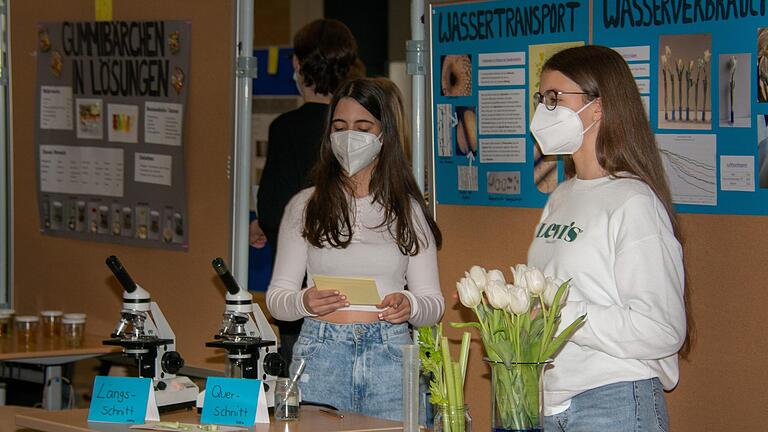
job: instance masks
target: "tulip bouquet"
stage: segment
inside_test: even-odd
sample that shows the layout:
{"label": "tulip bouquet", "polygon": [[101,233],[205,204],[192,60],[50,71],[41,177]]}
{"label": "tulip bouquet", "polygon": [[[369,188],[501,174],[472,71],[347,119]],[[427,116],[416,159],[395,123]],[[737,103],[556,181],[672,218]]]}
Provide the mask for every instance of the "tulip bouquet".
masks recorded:
{"label": "tulip bouquet", "polygon": [[475,312],[478,322],[452,323],[454,327],[474,327],[479,329],[488,360],[492,369],[494,430],[541,430],[541,378],[545,367],[560,348],[587,316],[582,315],[557,334],[561,309],[567,295],[569,282],[546,277],[539,269],[521,264],[511,268],[515,283],[508,284],[501,270],[488,270],[474,265],[457,284],[460,302]]}

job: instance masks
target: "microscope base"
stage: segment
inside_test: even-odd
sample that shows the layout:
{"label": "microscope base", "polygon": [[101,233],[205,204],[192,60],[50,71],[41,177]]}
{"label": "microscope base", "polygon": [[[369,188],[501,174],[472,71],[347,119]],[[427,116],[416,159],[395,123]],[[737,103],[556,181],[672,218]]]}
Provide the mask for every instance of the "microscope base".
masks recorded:
{"label": "microscope base", "polygon": [[[176,377],[159,380],[153,380],[153,384],[155,389],[155,395],[158,408],[161,412],[168,411],[178,408],[194,406],[200,389],[187,377],[177,376]],[[157,387],[163,387],[163,382],[165,387],[161,390]]]}

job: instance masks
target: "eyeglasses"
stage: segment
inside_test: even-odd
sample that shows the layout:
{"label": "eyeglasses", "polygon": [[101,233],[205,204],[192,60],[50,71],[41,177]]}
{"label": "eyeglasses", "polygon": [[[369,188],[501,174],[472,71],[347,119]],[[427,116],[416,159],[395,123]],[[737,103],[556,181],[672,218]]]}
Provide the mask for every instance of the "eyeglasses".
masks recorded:
{"label": "eyeglasses", "polygon": [[547,110],[553,111],[557,106],[558,96],[565,94],[579,94],[586,95],[590,93],[584,92],[572,92],[564,91],[548,90],[543,93],[539,92],[534,92],[533,97],[534,107],[543,102]]}

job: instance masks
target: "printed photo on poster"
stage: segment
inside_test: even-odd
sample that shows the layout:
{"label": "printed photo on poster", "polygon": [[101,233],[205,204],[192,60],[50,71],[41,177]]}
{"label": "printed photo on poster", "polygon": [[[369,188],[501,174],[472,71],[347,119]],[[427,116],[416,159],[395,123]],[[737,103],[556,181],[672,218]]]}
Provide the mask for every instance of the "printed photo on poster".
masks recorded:
{"label": "printed photo on poster", "polygon": [[520,171],[506,172],[489,171],[487,174],[487,189],[489,194],[514,195],[519,195],[521,191],[520,182]]}
{"label": "printed photo on poster", "polygon": [[660,76],[658,92],[658,128],[663,129],[690,129],[707,130],[711,129],[712,115],[711,95],[713,86],[711,66],[712,40],[711,34],[681,34],[676,35],[661,35],[659,39],[659,65],[658,76]]}
{"label": "printed photo on poster", "polygon": [[759,28],[757,32],[757,98],[759,103],[764,103],[768,102],[768,28]]}
{"label": "printed photo on poster", "polygon": [[[584,43],[579,41],[558,43],[533,45],[529,46],[529,58],[531,62],[529,66],[529,93],[531,96],[529,99],[529,114],[528,123],[530,124],[533,114],[536,108],[533,99],[533,95],[540,90],[540,78],[544,63],[554,54],[565,49],[584,45]],[[534,165],[533,170],[534,183],[538,191],[548,194],[554,191],[558,183],[558,160],[557,156],[546,156],[542,154],[538,145],[534,139],[533,158]]]}
{"label": "printed photo on poster", "polygon": [[76,101],[78,115],[77,130],[77,139],[103,139],[102,99],[82,99],[78,98]]}
{"label": "printed photo on poster", "polygon": [[759,187],[762,189],[768,189],[768,127],[767,129],[768,121],[768,115],[757,115],[757,126],[758,132],[757,137],[758,141],[757,145],[758,149],[758,177]]}
{"label": "printed photo on poster", "polygon": [[138,106],[134,105],[112,104],[108,104],[109,140],[113,142],[138,143]]}
{"label": "printed photo on poster", "polygon": [[438,104],[436,117],[437,123],[437,137],[438,157],[450,157],[453,155],[452,144],[452,132],[458,123],[458,119],[452,109],[452,104]]}
{"label": "printed photo on poster", "polygon": [[691,204],[715,206],[717,202],[716,151],[716,135],[710,134],[656,134],[657,142],[672,194],[674,204]]}
{"label": "printed photo on poster", "polygon": [[718,63],[719,77],[718,89],[719,99],[719,127],[727,127],[750,128],[752,116],[751,109],[751,83],[750,74],[751,56],[748,52],[738,54],[720,54]]}
{"label": "printed photo on poster", "polygon": [[467,54],[462,54],[458,55],[445,55],[441,57],[441,96],[468,96],[472,95],[473,86],[472,85],[472,78],[473,72],[471,55]]}
{"label": "printed photo on poster", "polygon": [[137,205],[135,208],[135,225],[136,233],[135,237],[141,240],[145,240],[148,238],[149,226],[149,215],[150,209],[145,205]]}
{"label": "printed photo on poster", "polygon": [[462,155],[466,155],[471,152],[476,157],[478,148],[477,129],[477,120],[476,107],[472,106],[456,106],[456,112],[457,124],[455,129],[456,135],[456,144],[457,154]]}

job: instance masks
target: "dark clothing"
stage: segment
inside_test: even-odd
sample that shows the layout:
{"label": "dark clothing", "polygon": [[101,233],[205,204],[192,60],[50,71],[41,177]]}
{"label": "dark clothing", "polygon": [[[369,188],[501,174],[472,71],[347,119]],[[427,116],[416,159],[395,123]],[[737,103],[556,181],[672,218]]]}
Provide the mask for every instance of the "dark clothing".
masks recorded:
{"label": "dark clothing", "polygon": [[[319,157],[319,150],[325,125],[328,105],[320,103],[306,103],[300,107],[278,116],[269,126],[267,159],[259,187],[257,201],[259,224],[273,249],[273,262],[277,252],[279,226],[286,205],[297,192],[311,185],[309,176],[311,169]],[[296,334],[300,332],[303,320],[290,322],[275,320],[282,338],[284,334]],[[284,357],[290,362],[291,352],[283,352]]]}

